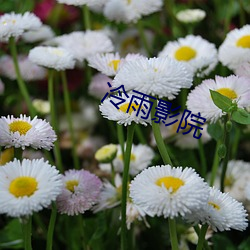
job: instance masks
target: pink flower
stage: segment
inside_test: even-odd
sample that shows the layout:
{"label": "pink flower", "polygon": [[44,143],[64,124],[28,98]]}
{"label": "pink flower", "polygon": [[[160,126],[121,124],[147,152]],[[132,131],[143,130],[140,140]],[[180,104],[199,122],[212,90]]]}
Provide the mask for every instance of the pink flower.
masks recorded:
{"label": "pink flower", "polygon": [[57,206],[58,210],[61,214],[74,215],[82,214],[87,210],[91,209],[93,205],[97,202],[100,194],[100,190],[102,186],[101,180],[95,175],[87,171],[83,170],[69,170],[64,173],[63,180],[64,186],[61,194],[57,198]]}

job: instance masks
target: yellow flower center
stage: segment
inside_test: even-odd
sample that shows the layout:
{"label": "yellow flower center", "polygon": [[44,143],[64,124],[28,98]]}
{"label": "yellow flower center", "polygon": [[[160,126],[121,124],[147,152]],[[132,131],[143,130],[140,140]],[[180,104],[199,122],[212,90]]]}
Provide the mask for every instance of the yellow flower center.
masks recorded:
{"label": "yellow flower center", "polygon": [[131,4],[131,1],[133,0],[127,0],[127,3],[130,4]]}
{"label": "yellow flower center", "polygon": [[113,60],[107,65],[110,67],[112,67],[116,72],[118,69],[118,67],[120,63],[120,60],[116,59],[118,60]]}
{"label": "yellow flower center", "polygon": [[216,91],[221,94],[231,99],[236,99],[237,97],[237,95],[234,90],[233,90],[229,88],[219,88],[221,89],[217,89]]}
{"label": "yellow flower center", "polygon": [[166,176],[166,177],[159,178],[155,183],[157,183],[155,184],[161,187],[163,183],[164,185],[167,189],[173,188],[172,189],[172,193],[176,192],[180,187],[184,185],[184,183],[181,179],[174,177],[170,176]]}
{"label": "yellow flower center", "polygon": [[77,180],[71,180],[66,182],[66,187],[69,191],[74,192],[75,187],[77,187],[79,183]]}
{"label": "yellow flower center", "polygon": [[[131,161],[135,161],[136,159],[136,158],[135,154],[131,153],[130,159]],[[117,156],[119,157],[118,158],[123,161],[123,155],[121,154]]]}
{"label": "yellow flower center", "polygon": [[21,176],[23,177],[18,177],[11,182],[9,188],[10,193],[14,195],[16,197],[30,196],[34,194],[34,193],[37,189],[38,184],[35,178],[31,177]]}
{"label": "yellow flower center", "polygon": [[51,51],[51,53],[56,55],[60,57],[64,55],[62,54],[64,54],[62,50],[57,48],[53,48]]}
{"label": "yellow flower center", "polygon": [[212,202],[208,202],[209,206],[210,205],[217,210],[220,210],[220,206],[219,206],[216,204]]}
{"label": "yellow flower center", "polygon": [[236,44],[238,47],[246,48],[250,48],[250,35],[245,35],[247,36],[244,36],[239,39],[238,40]]}
{"label": "yellow flower center", "polygon": [[6,20],[1,23],[4,25],[6,25],[10,23],[15,24],[17,22],[15,21],[17,20],[14,19],[10,20],[6,21]]}
{"label": "yellow flower center", "polygon": [[[124,103],[126,104],[121,105],[119,109],[120,110],[125,113],[126,113],[127,109],[128,109],[129,103]],[[129,109],[129,112],[127,112],[131,115],[132,112],[134,111],[132,107],[134,107],[136,109],[140,106],[138,105],[137,105],[133,103],[133,105],[132,103]]]}
{"label": "yellow flower center", "polygon": [[5,149],[5,150],[1,152],[0,159],[0,166],[4,165],[9,162],[14,158],[14,149],[12,146],[11,148]]}
{"label": "yellow flower center", "polygon": [[225,186],[230,187],[233,185],[235,180],[234,179],[232,176],[229,176],[225,178],[224,183]]}
{"label": "yellow flower center", "polygon": [[19,121],[15,121],[9,124],[9,127],[10,131],[14,133],[15,132],[19,132],[20,135],[25,135],[32,127],[33,126],[29,123],[25,121],[17,120]]}
{"label": "yellow flower center", "polygon": [[179,48],[175,53],[175,59],[179,61],[188,61],[196,57],[196,51],[192,48],[188,46],[183,46]]}

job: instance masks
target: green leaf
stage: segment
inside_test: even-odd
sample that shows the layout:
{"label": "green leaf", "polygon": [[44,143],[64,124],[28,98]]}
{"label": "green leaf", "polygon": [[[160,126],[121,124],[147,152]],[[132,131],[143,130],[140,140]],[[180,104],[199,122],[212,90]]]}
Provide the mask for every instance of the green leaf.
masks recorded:
{"label": "green leaf", "polygon": [[23,247],[23,243],[21,227],[20,223],[18,219],[12,219],[0,232],[0,249],[22,249]]}
{"label": "green leaf", "polygon": [[223,129],[219,122],[218,122],[214,124],[209,124],[207,130],[211,137],[217,141],[221,139],[222,139],[223,133]]}
{"label": "green leaf", "polygon": [[249,237],[239,245],[238,250],[249,250],[250,242],[250,237]]}
{"label": "green leaf", "polygon": [[235,105],[230,98],[227,97],[221,94],[216,91],[214,91],[210,89],[210,93],[213,101],[215,105],[223,111],[226,112],[230,112],[233,106],[234,107]]}
{"label": "green leaf", "polygon": [[233,120],[238,123],[241,124],[250,124],[250,115],[246,110],[239,108],[238,108],[236,112],[235,110],[232,114],[232,120]]}

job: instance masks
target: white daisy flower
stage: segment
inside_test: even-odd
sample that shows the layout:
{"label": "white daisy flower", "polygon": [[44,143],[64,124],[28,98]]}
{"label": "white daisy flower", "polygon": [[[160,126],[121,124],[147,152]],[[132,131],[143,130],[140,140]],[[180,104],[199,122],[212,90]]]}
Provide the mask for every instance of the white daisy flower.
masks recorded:
{"label": "white daisy flower", "polygon": [[130,230],[131,226],[131,224],[137,220],[142,221],[142,219],[149,228],[149,225],[146,220],[145,216],[146,216],[145,212],[138,206],[133,203],[134,202],[128,201],[126,205],[126,219],[127,229]]}
{"label": "white daisy flower", "polygon": [[52,68],[58,71],[63,70],[69,69],[73,69],[75,65],[75,60],[72,54],[67,50],[63,48],[57,47],[58,48],[52,47],[39,46],[30,50],[28,58],[33,62],[41,66],[47,67],[48,68]]}
{"label": "white daisy flower", "polygon": [[161,216],[173,218],[179,215],[183,216],[186,214],[192,213],[194,210],[199,209],[205,205],[208,199],[209,193],[208,185],[198,175],[192,168],[181,168],[183,167],[172,168],[169,164],[164,166],[154,166],[146,169],[136,176],[134,180],[131,182],[130,189],[130,196],[135,204],[139,206],[145,213],[151,216]]}
{"label": "white daisy flower", "polygon": [[[129,171],[130,175],[134,176],[149,166],[154,156],[154,152],[149,146],[140,144],[138,145],[134,145],[133,143],[131,151],[130,163],[130,167]],[[116,157],[113,161],[114,168],[116,172],[118,172],[122,173],[124,168],[123,157],[121,147],[117,144],[118,149]],[[108,172],[111,173],[111,165],[109,164],[100,164],[99,167],[103,170]]]}
{"label": "white daisy flower", "polygon": [[104,181],[101,191],[100,196],[99,194],[99,199],[97,203],[94,207],[93,210],[95,213],[103,210],[108,209],[115,207],[121,203],[122,187],[122,180],[120,175],[118,174],[116,174],[114,180],[114,185],[112,185],[108,180]]}
{"label": "white daisy flower", "polygon": [[247,200],[250,200],[250,184],[248,183],[245,188],[244,193],[246,197]]}
{"label": "white daisy flower", "polygon": [[199,22],[203,20],[206,16],[206,12],[200,9],[185,9],[180,11],[176,14],[176,18],[181,22],[186,23],[190,23]]}
{"label": "white daisy flower", "polygon": [[109,0],[104,7],[104,14],[107,19],[118,22],[126,22],[124,23],[134,22],[138,21],[143,15],[148,15],[155,12],[160,10],[163,4],[163,0],[149,0],[145,2],[146,1],[140,0]]}
{"label": "white daisy flower", "polygon": [[187,67],[188,67],[198,76],[208,75],[215,67],[218,61],[217,56],[217,50],[214,44],[211,43],[199,36],[189,35],[184,38],[180,38],[176,41],[172,41],[167,43],[159,54],[159,57],[165,57],[167,56],[181,62],[185,63]]}
{"label": "white daisy flower", "polygon": [[39,29],[31,31],[26,31],[28,32],[23,33],[22,38],[25,42],[31,43],[45,41],[53,38],[55,35],[54,31],[52,30],[50,26],[46,25],[42,25]]}
{"label": "white daisy flower", "polygon": [[250,54],[250,25],[246,25],[242,27],[243,28],[233,30],[228,33],[224,41],[219,48],[218,53],[219,60],[223,65],[228,67],[229,69],[234,70],[241,64],[245,62],[249,62]]}
{"label": "white daisy flower", "polygon": [[[26,55],[19,55],[18,58],[18,62],[21,75],[24,81],[31,81],[44,80],[47,76],[47,70],[44,68],[37,65],[30,60],[29,59]],[[12,57],[8,55],[5,55],[0,58],[0,74],[12,80],[16,80],[17,78],[15,69]]]}
{"label": "white daisy flower", "polygon": [[45,121],[36,117],[32,119],[30,117],[26,117],[26,115],[20,115],[19,119],[12,116],[2,117],[0,119],[0,146],[4,146],[6,148],[13,147],[25,149],[25,148],[30,146],[36,149],[39,148],[43,148],[49,151],[53,146],[53,144],[57,137],[54,131],[48,122]]}
{"label": "white daisy flower", "polygon": [[112,79],[103,74],[99,73],[98,73],[93,76],[89,85],[88,90],[89,95],[93,96],[99,99],[102,99],[104,95],[108,92],[109,92],[110,89],[107,83],[108,82],[112,83]]}
{"label": "white daisy flower", "polygon": [[250,78],[241,77],[233,75],[226,77],[215,76],[215,80],[210,79],[202,81],[202,83],[189,93],[187,100],[187,108],[194,113],[200,112],[201,116],[209,120],[213,123],[217,121],[224,114],[221,109],[220,109],[214,104],[210,94],[210,89],[216,91],[221,94],[233,100],[237,103],[238,107],[244,108],[250,106]]}
{"label": "white daisy flower", "polygon": [[187,216],[187,219],[190,221],[206,223],[211,226],[212,229],[216,232],[217,230],[222,231],[233,229],[241,231],[245,230],[248,225],[247,221],[247,213],[242,204],[234,199],[227,193],[223,193],[219,190],[213,187],[214,188],[210,188],[210,195],[207,204],[197,212]]}
{"label": "white daisy flower", "polygon": [[[123,92],[121,98],[125,100],[125,102],[120,105],[118,110],[111,102],[113,99],[112,97],[105,99],[101,105],[99,105],[99,109],[103,117],[109,120],[115,121],[119,124],[126,126],[131,124],[133,122],[147,126],[147,123],[151,123],[150,116],[151,115],[147,114],[144,116],[143,112],[147,113],[147,110],[142,106],[142,107],[138,115],[137,114],[139,106],[140,105],[135,103],[137,99],[133,99],[135,100],[131,102],[131,105],[128,112],[126,112],[132,99],[133,98],[131,94],[127,94],[128,98],[126,96]],[[146,119],[142,118],[146,117]]]}
{"label": "white daisy flower", "polygon": [[125,58],[121,58],[119,54],[119,53],[108,53],[104,54],[97,54],[93,56],[88,58],[89,66],[94,68],[98,70],[102,73],[108,76],[112,76],[116,75],[119,70],[127,61],[131,61],[136,60],[140,58],[144,58],[144,56],[137,54],[128,54]]}
{"label": "white daisy flower", "polygon": [[192,84],[193,76],[192,72],[185,67],[184,63],[178,62],[170,58],[164,57],[166,58],[141,58],[137,60],[127,61],[124,65],[119,71],[115,77],[113,83],[113,87],[118,87],[124,85],[126,91],[136,90],[148,95],[158,96],[159,98],[166,97],[171,100],[180,92],[181,88],[190,88]]}
{"label": "white daisy flower", "polygon": [[9,13],[7,13],[1,16],[0,19],[0,42],[7,42],[11,36],[12,37],[18,38],[26,31],[39,29],[42,24],[39,18],[32,13],[28,12],[26,12],[23,14],[16,14],[13,12]]}
{"label": "white daisy flower", "polygon": [[58,3],[66,4],[68,5],[81,6],[86,5],[90,7],[101,6],[107,1],[103,0],[57,0]]}
{"label": "white daisy flower", "polygon": [[89,30],[85,32],[78,31],[74,32],[54,38],[51,42],[70,51],[78,61],[82,62],[85,59],[98,53],[103,53],[112,52],[114,49],[111,39],[105,34],[101,31],[89,31]]}
{"label": "white daisy flower", "polygon": [[234,71],[236,75],[248,77],[250,78],[250,60],[249,62],[245,62],[239,65]]}
{"label": "white daisy flower", "polygon": [[[250,171],[249,173],[250,168],[250,164],[249,162],[245,162],[241,160],[232,160],[228,162],[228,164],[224,182],[224,188],[225,192],[227,192],[234,198],[239,201],[244,202],[245,202],[246,198],[245,194],[244,192],[245,188],[250,181]],[[214,185],[217,188],[221,187],[220,186],[220,178],[222,170],[222,166],[221,166],[216,177]]]}
{"label": "white daisy flower", "polygon": [[25,159],[21,162],[15,159],[13,162],[8,163],[0,168],[0,196],[1,194],[0,212],[13,217],[20,217],[30,215],[47,207],[52,203],[61,192],[62,184],[61,176],[56,168],[50,165],[42,159],[32,160]]}

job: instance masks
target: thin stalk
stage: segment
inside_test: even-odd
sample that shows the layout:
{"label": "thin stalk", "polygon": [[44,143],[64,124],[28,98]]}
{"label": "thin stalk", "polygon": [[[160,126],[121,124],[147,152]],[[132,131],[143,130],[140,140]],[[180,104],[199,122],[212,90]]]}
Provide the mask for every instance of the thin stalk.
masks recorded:
{"label": "thin stalk", "polygon": [[17,54],[17,50],[14,37],[11,37],[9,40],[9,45],[12,57],[15,70],[16,73],[18,86],[21,93],[27,105],[31,117],[34,117],[36,114],[35,108],[33,106],[31,101],[30,96],[26,87],[26,85],[23,80],[21,75],[19,66],[18,61]]}
{"label": "thin stalk", "polygon": [[54,230],[57,214],[56,206],[54,202],[53,201],[52,206],[51,216],[50,219],[49,226],[47,234],[47,239],[46,250],[52,250],[53,244],[53,240]]}
{"label": "thin stalk", "polygon": [[232,146],[232,155],[231,153],[232,159],[235,159],[237,156],[237,151],[240,139],[241,133],[240,129],[236,126],[235,125],[235,130],[236,130],[234,134],[234,138],[233,142],[234,142]]}
{"label": "thin stalk", "polygon": [[241,27],[245,25],[246,23],[246,18],[244,9],[243,2],[242,0],[238,0],[240,8],[240,25]]}
{"label": "thin stalk", "polygon": [[74,131],[73,127],[72,116],[71,107],[70,96],[68,88],[67,80],[66,76],[65,71],[61,71],[61,75],[63,87],[64,102],[69,129],[70,134],[72,143],[72,154],[74,166],[75,169],[79,169],[80,167],[79,159],[78,159],[76,151],[76,140]]}
{"label": "thin stalk", "polygon": [[120,145],[122,151],[123,157],[124,155],[124,144],[125,138],[124,140],[123,126],[118,124],[117,125],[117,133],[118,141]]}
{"label": "thin stalk", "polygon": [[210,186],[213,186],[217,172],[220,160],[218,153],[218,149],[221,143],[222,142],[218,141],[217,142],[215,150],[213,162],[211,176],[210,182]]}
{"label": "thin stalk", "polygon": [[198,244],[197,245],[196,250],[202,250],[203,248],[204,243],[205,241],[205,237],[208,227],[208,226],[209,225],[205,224],[203,225],[202,225],[199,236],[198,240]]}
{"label": "thin stalk", "polygon": [[31,240],[32,230],[32,217],[30,216],[27,218],[23,219],[22,224],[21,222],[23,235],[24,245],[24,249],[27,250],[32,250]]}
{"label": "thin stalk", "polygon": [[229,159],[229,149],[230,143],[229,138],[230,140],[230,135],[226,128],[226,124],[229,119],[228,116],[225,116],[224,123],[224,143],[226,147],[226,154],[223,160],[222,172],[221,175],[220,184],[220,188],[221,192],[224,192],[224,184],[227,168],[228,163]]}
{"label": "thin stalk", "polygon": [[141,39],[143,44],[143,46],[145,49],[147,53],[147,57],[148,55],[150,58],[151,54],[151,53],[149,45],[147,39],[145,35],[144,30],[142,23],[142,22],[140,19],[137,23],[137,28]]}
{"label": "thin stalk", "polygon": [[202,138],[198,139],[198,146],[199,152],[201,163],[201,168],[200,173],[203,178],[205,178],[206,177],[207,169],[206,156],[205,158],[204,146],[202,142],[202,139],[200,139]]}
{"label": "thin stalk", "polygon": [[83,21],[85,29],[86,30],[91,30],[91,25],[90,14],[88,6],[85,4],[84,4],[82,8]]}
{"label": "thin stalk", "polygon": [[[198,225],[194,226],[194,229],[199,239],[200,231],[201,231]],[[207,241],[208,240],[204,241],[203,246],[205,250],[211,250],[210,246],[209,246]]]}
{"label": "thin stalk", "polygon": [[[158,149],[163,160],[164,164],[170,164],[172,167],[172,162],[169,156],[168,152],[161,134],[159,123],[152,122],[152,126],[153,132]],[[157,100],[154,100],[153,109],[154,109],[157,104]],[[154,115],[153,112],[151,112],[151,116],[153,119]]]}
{"label": "thin stalk", "polygon": [[80,233],[80,237],[82,242],[82,246],[84,250],[87,249],[85,250],[89,249],[86,238],[85,231],[86,225],[85,225],[86,223],[84,222],[82,214],[79,214],[78,217],[79,227]]}
{"label": "thin stalk", "polygon": [[174,217],[173,219],[169,218],[168,220],[169,226],[170,238],[171,242],[172,250],[177,250],[179,249],[177,236],[176,231],[176,223]]}
{"label": "thin stalk", "polygon": [[121,249],[124,250],[128,250],[128,237],[126,221],[126,212],[127,196],[128,182],[129,170],[131,153],[132,145],[133,141],[134,129],[135,124],[133,124],[127,127],[127,137],[125,153],[124,158],[124,167],[122,183],[122,192],[121,211]]}
{"label": "thin stalk", "polygon": [[[55,131],[58,136],[57,125],[57,121],[55,111],[54,94],[53,75],[54,70],[49,70],[48,77],[48,93],[49,97],[48,97],[50,104],[51,120],[51,124]],[[53,148],[55,156],[56,164],[56,165],[61,172],[63,171],[62,164],[61,154],[59,146],[59,142],[57,139],[54,144],[54,148]]]}
{"label": "thin stalk", "polygon": [[111,182],[115,187],[115,170],[114,165],[112,160],[111,162]]}
{"label": "thin stalk", "polygon": [[14,157],[19,160],[22,160],[22,156],[23,152],[22,148],[14,148]]}
{"label": "thin stalk", "polygon": [[145,137],[142,132],[140,127],[139,126],[141,125],[136,125],[135,128],[135,133],[141,144],[147,144],[147,139],[146,141]]}

